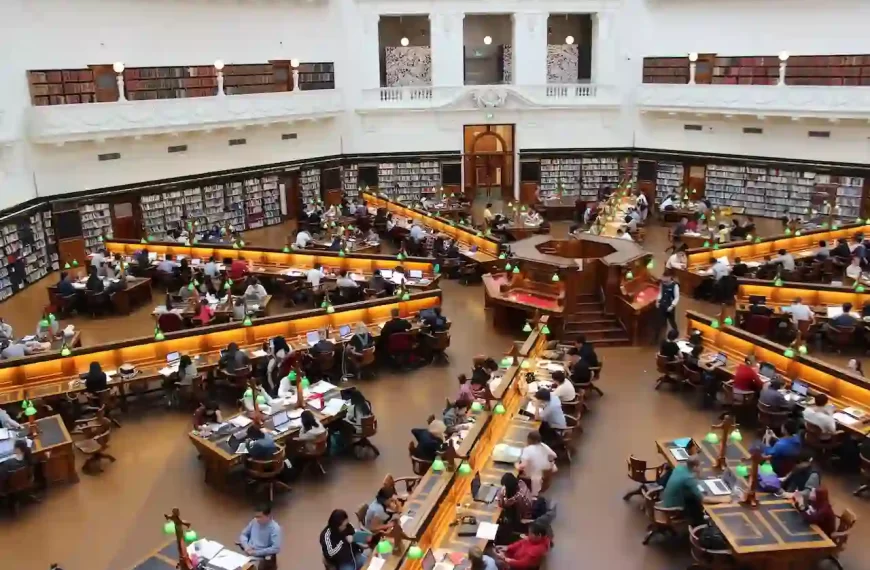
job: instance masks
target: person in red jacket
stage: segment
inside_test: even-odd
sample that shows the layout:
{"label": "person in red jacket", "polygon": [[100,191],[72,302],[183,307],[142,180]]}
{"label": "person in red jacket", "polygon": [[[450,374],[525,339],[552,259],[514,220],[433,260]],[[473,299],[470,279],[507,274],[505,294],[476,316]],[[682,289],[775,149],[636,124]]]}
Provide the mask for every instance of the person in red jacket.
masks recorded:
{"label": "person in red jacket", "polygon": [[733,385],[733,390],[741,392],[757,392],[764,386],[758,374],[758,371],[755,365],[755,360],[753,354],[746,357],[745,362],[737,367],[734,374]]}
{"label": "person in red jacket", "polygon": [[240,257],[241,258],[233,260],[228,271],[228,275],[232,280],[236,281],[240,280],[244,278],[248,271],[248,265],[244,258]]}
{"label": "person in red jacket", "polygon": [[539,568],[550,548],[550,539],[547,535],[546,528],[538,523],[533,523],[530,527],[530,533],[527,537],[513,543],[506,547],[496,547],[495,552],[500,566],[509,570],[533,570]]}

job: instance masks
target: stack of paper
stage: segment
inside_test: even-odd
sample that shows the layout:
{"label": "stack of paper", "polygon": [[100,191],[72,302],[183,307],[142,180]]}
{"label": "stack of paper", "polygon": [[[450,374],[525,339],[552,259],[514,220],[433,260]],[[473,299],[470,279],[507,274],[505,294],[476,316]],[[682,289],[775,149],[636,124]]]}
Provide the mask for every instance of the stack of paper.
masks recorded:
{"label": "stack of paper", "polygon": [[228,421],[235,426],[241,428],[246,427],[252,423],[252,420],[246,416],[242,415],[238,415]]}
{"label": "stack of paper", "polygon": [[845,413],[841,412],[835,412],[832,417],[838,422],[842,424],[851,426],[858,423],[860,421],[855,418]]}
{"label": "stack of paper", "polygon": [[247,564],[250,560],[250,558],[241,554],[232,551],[227,549],[223,549],[213,558],[209,561],[208,566],[209,569],[218,570],[237,570]]}
{"label": "stack of paper", "polygon": [[337,389],[337,386],[329,382],[321,380],[316,383],[310,387],[311,393],[318,394],[324,394],[332,390]]}
{"label": "stack of paper", "polygon": [[495,540],[496,534],[500,525],[489,522],[483,521],[479,523],[477,532],[476,537],[490,541],[491,540]]}
{"label": "stack of paper", "polygon": [[216,556],[223,550],[224,546],[220,543],[206,539],[201,539],[187,546],[188,555],[196,555],[201,559],[210,560]]}
{"label": "stack of paper", "polygon": [[252,355],[255,358],[260,358],[265,357],[268,353],[264,350],[260,349],[253,352]]}

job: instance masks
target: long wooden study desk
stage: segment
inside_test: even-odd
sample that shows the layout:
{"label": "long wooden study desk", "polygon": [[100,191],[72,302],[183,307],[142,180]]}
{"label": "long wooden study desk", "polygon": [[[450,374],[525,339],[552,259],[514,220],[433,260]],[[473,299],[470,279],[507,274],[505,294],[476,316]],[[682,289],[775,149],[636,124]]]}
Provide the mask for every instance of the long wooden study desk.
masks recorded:
{"label": "long wooden study desk", "polygon": [[496,260],[499,254],[501,244],[499,240],[491,236],[479,236],[476,229],[457,225],[449,219],[432,215],[422,210],[406,206],[383,197],[368,193],[363,193],[363,198],[370,207],[383,208],[390,212],[418,222],[437,233],[443,234],[459,242],[465,250],[473,246],[477,246],[477,252],[462,252],[467,257],[481,263],[488,263]]}
{"label": "long wooden study desk", "polygon": [[[150,302],[152,295],[152,288],[151,279],[127,276],[125,288],[114,291],[109,297],[115,314],[129,314],[131,309]],[[87,293],[84,286],[88,278],[83,276],[74,286],[78,284],[76,291],[77,297],[83,300]],[[47,287],[49,304],[56,304],[58,284]],[[107,289],[110,282],[104,281],[104,285]]]}
{"label": "long wooden study desk", "polygon": [[441,291],[437,289],[411,294],[409,301],[385,298],[340,305],[332,314],[321,308],[285,315],[280,315],[256,319],[251,326],[229,323],[167,333],[164,340],[158,341],[150,337],[140,337],[74,350],[70,356],[64,357],[57,353],[34,355],[0,363],[0,405],[25,399],[59,395],[84,389],[78,375],[87,370],[91,362],[99,362],[104,371],[115,371],[124,363],[134,364],[141,371],[134,378],[122,381],[115,375],[110,380],[110,384],[119,385],[123,392],[124,384],[160,379],[159,370],[165,366],[166,356],[173,351],[198,357],[197,368],[202,371],[217,366],[220,351],[232,342],[249,351],[261,349],[262,343],[280,334],[295,348],[303,350],[308,348],[304,335],[309,331],[330,328],[333,336],[341,325],[363,322],[371,326],[372,334],[379,334],[377,323],[388,320],[392,309],[398,308],[403,317],[418,314],[421,310],[441,305]]}
{"label": "long wooden study desk", "polygon": [[[446,469],[440,472],[430,469],[421,479],[403,507],[402,531],[424,550],[448,548],[458,551],[467,551],[469,546],[481,542],[474,537],[461,538],[455,536],[456,527],[452,525],[457,515],[457,504],[472,504],[470,487],[474,472],[479,472],[484,483],[498,484],[502,474],[513,467],[492,464],[491,457],[495,445],[507,439],[517,445],[524,445],[526,431],[539,428],[536,422],[516,418],[524,399],[519,390],[519,379],[526,371],[520,367],[523,360],[537,356],[546,347],[547,337],[539,331],[546,322],[545,316],[521,346],[510,351],[515,361],[505,371],[497,386],[490,386],[491,393],[506,409],[502,415],[486,410],[474,413],[476,433],[467,435],[456,453],[468,462],[473,473],[465,475]],[[403,541],[402,548],[386,556],[382,570],[421,570],[422,560],[411,560],[406,557],[409,541]],[[471,508],[464,508],[462,513],[476,516],[479,521],[496,522],[500,511],[497,504],[486,505],[478,503]],[[366,568],[372,567],[370,560]]]}
{"label": "long wooden study desk", "polygon": [[738,313],[748,312],[749,298],[753,296],[761,296],[765,298],[765,305],[774,310],[774,315],[787,315],[780,308],[790,305],[796,298],[801,298],[803,304],[812,308],[818,320],[827,320],[827,307],[840,307],[845,303],[852,303],[853,311],[859,313],[864,305],[870,302],[870,293],[862,292],[856,292],[854,288],[832,285],[785,282],[780,286],[771,285],[768,280],[740,279],[738,283],[738,288],[736,299]]}
{"label": "long wooden study desk", "polygon": [[775,257],[780,249],[785,249],[797,258],[811,255],[818,245],[818,241],[826,241],[829,247],[833,247],[839,239],[850,239],[857,233],[870,234],[870,225],[857,223],[842,225],[836,230],[823,229],[803,231],[798,235],[779,235],[752,241],[741,241],[720,245],[717,249],[709,248],[690,249],[688,253],[687,269],[675,271],[684,294],[690,294],[707,275],[705,274],[717,258],[726,257],[732,265],[735,258],[739,258],[744,262],[763,262],[766,257]]}
{"label": "long wooden study desk", "polygon": [[[215,248],[208,244],[191,246],[164,242],[143,244],[134,240],[106,240],[105,245],[109,253],[130,256],[144,247],[161,258],[167,254],[198,260],[204,265],[212,255],[218,263],[225,259],[242,259],[253,263],[253,275],[271,278],[304,278],[304,272],[313,267],[315,263],[320,263],[328,274],[327,279],[335,279],[340,271],[345,270],[363,277],[367,281],[375,270],[394,270],[398,265],[404,268],[409,288],[430,289],[437,287],[440,276],[435,270],[435,259],[415,257],[398,260],[396,256],[352,253],[341,256],[339,252],[327,251],[299,250],[286,253],[279,249],[262,248],[240,249],[221,247]],[[409,277],[411,271],[421,271],[423,280],[416,280]]]}
{"label": "long wooden study desk", "polygon": [[[795,350],[791,357],[785,355],[786,347],[759,336],[754,335],[736,327],[723,324],[716,319],[693,311],[686,311],[688,330],[697,329],[702,335],[705,352],[709,354],[724,353],[728,359],[726,365],[720,368],[731,378],[737,366],[742,363],[749,354],[754,355],[758,363],[767,362],[775,366],[778,373],[788,380],[800,379],[809,385],[811,393],[824,393],[828,395],[831,403],[839,410],[848,407],[858,408],[870,414],[870,381],[850,370],[835,366]],[[870,423],[857,422],[849,424],[838,421],[839,425],[852,433],[862,435],[870,435]]]}

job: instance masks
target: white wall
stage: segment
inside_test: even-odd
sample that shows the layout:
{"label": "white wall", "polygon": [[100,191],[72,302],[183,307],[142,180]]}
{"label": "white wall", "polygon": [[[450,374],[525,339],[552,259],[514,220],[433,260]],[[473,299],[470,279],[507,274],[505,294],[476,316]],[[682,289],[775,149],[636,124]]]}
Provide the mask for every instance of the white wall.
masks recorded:
{"label": "white wall", "polygon": [[431,39],[429,30],[430,24],[428,16],[423,15],[400,16],[382,16],[379,22],[380,47],[396,47],[401,46],[401,38],[406,37],[409,41],[409,46],[429,46]]}

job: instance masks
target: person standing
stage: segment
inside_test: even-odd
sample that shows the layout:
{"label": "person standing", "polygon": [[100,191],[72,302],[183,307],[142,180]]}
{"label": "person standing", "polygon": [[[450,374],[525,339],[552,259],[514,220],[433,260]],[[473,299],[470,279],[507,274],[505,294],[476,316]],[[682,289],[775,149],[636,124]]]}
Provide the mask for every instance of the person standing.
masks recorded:
{"label": "person standing", "polygon": [[667,322],[673,330],[680,332],[676,320],[675,312],[679,299],[679,286],[675,281],[671,272],[667,270],[663,275],[660,284],[659,294],[656,302],[656,306],[661,316],[662,323]]}

